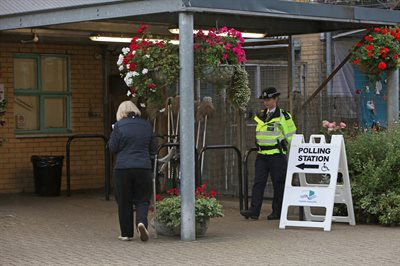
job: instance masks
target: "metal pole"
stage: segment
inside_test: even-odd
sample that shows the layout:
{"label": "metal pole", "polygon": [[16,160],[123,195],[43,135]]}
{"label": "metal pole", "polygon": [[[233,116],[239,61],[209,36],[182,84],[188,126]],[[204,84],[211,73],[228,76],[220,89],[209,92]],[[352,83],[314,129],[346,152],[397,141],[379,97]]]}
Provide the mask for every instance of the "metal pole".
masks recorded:
{"label": "metal pole", "polygon": [[388,85],[387,83],[388,91],[387,114],[388,128],[393,128],[398,121],[399,109],[399,69],[392,71],[388,71],[388,79],[387,77]]}
{"label": "metal pole", "polygon": [[179,129],[181,149],[180,163],[181,177],[180,181],[181,189],[181,240],[186,241],[192,241],[196,240],[195,231],[195,158],[194,141],[195,137],[194,128],[194,81],[193,34],[193,14],[183,12],[179,14],[179,24],[180,40],[179,49],[180,71],[180,108],[179,112],[181,121]]}
{"label": "metal pole", "polygon": [[293,113],[293,95],[294,73],[294,68],[295,62],[294,64],[295,58],[293,40],[292,36],[289,36],[288,44],[289,48],[288,55],[288,93],[289,109],[290,113]]}

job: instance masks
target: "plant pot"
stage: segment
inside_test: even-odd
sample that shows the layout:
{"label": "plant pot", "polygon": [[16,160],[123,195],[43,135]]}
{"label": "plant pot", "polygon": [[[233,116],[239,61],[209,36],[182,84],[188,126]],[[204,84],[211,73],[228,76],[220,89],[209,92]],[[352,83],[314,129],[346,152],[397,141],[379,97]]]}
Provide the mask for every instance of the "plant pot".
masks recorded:
{"label": "plant pot", "polygon": [[150,72],[151,77],[154,83],[159,84],[157,85],[162,85],[166,83],[168,78],[167,79],[167,75],[160,69],[155,69]]}
{"label": "plant pot", "polygon": [[378,75],[380,73],[379,69],[376,68],[372,69],[370,68],[364,64],[358,64],[357,66],[360,72],[365,73],[363,74],[374,75]]}
{"label": "plant pot", "polygon": [[[165,236],[179,236],[180,234],[180,226],[179,226],[172,228],[164,224],[159,222],[156,219],[152,224],[157,233],[157,234]],[[197,236],[203,236],[206,234],[210,221],[210,217],[205,217],[207,218],[204,218],[200,221],[196,221],[195,227],[196,235]]]}
{"label": "plant pot", "polygon": [[221,65],[217,67],[209,66],[207,65],[202,67],[201,72],[202,79],[208,82],[215,84],[222,84],[227,83],[231,80],[235,70],[235,67],[232,65]]}

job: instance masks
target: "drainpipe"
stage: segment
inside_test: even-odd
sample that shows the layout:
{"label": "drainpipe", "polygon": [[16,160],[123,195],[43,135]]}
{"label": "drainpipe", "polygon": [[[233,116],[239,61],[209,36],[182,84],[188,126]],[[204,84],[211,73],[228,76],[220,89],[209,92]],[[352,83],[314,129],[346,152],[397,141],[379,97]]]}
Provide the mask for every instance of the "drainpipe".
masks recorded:
{"label": "drainpipe", "polygon": [[[325,32],[326,50],[325,49],[326,56],[326,77],[328,77],[332,72],[332,37],[330,32],[327,32],[326,34]],[[333,91],[332,90],[332,83],[330,80],[327,84],[327,95],[328,97],[326,98],[328,102],[327,104],[328,108],[328,116],[330,120],[332,115],[331,110],[331,96]]]}
{"label": "drainpipe", "polygon": [[399,111],[399,69],[392,71],[388,71],[387,84],[388,91],[387,100],[387,116],[388,128],[392,128],[396,125],[398,121]]}

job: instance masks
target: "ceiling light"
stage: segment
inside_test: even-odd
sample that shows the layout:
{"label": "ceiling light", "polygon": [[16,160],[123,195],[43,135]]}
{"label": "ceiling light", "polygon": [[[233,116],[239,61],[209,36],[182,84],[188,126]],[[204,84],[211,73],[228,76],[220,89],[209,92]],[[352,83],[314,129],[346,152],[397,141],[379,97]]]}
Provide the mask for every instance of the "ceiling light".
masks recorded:
{"label": "ceiling light", "polygon": [[[106,42],[113,42],[126,43],[130,43],[132,39],[132,38],[125,37],[121,37],[103,36],[94,35],[89,37],[91,41]],[[162,41],[166,41],[162,39],[148,39],[148,41],[157,42]],[[170,40],[170,43],[175,44],[179,44],[179,41],[177,40]]]}
{"label": "ceiling light", "polygon": [[[245,32],[241,32],[243,38],[263,38],[267,35],[263,33],[257,33]],[[168,30],[171,32],[169,33],[175,34],[179,34],[179,29],[177,28],[172,28]],[[209,31],[207,30],[202,30],[204,34],[206,34],[207,35]],[[226,33],[222,33],[217,35],[225,36],[228,34]],[[195,34],[200,30],[193,30],[193,33]]]}

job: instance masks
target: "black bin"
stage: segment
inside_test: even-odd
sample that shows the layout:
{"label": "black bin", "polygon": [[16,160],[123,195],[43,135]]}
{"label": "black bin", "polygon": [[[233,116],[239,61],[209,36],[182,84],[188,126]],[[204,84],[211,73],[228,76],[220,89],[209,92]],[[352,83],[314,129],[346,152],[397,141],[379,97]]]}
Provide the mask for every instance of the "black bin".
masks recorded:
{"label": "black bin", "polygon": [[31,157],[31,161],[33,165],[34,175],[35,193],[41,196],[59,196],[60,194],[61,183],[62,169],[63,160],[64,156],[37,156],[35,155]]}

